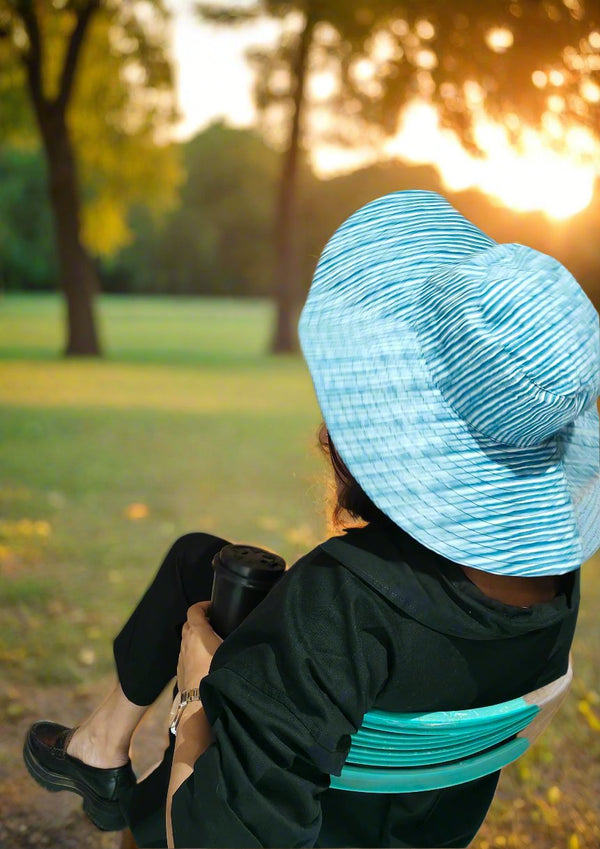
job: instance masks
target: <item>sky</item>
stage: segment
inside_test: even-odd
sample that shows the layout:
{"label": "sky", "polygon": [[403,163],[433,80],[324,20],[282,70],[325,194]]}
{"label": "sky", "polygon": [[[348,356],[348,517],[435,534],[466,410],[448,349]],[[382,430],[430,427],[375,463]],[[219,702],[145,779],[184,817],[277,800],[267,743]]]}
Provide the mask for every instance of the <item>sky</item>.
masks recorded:
{"label": "sky", "polygon": [[[600,145],[587,133],[575,133],[568,142],[573,155],[567,158],[554,152],[539,134],[531,131],[524,138],[525,152],[518,153],[510,146],[503,128],[483,119],[478,127],[478,137],[486,155],[477,159],[464,151],[455,136],[440,128],[435,110],[423,102],[413,102],[405,111],[397,136],[386,145],[384,155],[411,163],[430,164],[437,168],[445,186],[453,191],[476,187],[501,203],[520,211],[540,210],[551,218],[564,219],[585,208],[591,201],[597,172],[589,162],[591,153],[600,163]],[[255,112],[252,100],[252,75],[244,55],[246,49],[253,45],[267,45],[276,42],[279,24],[272,21],[261,21],[235,28],[210,25],[199,21],[193,13],[191,0],[166,0],[173,13],[172,31],[178,95],[182,119],[176,129],[175,136],[179,140],[187,139],[217,119],[223,118],[232,126],[249,126],[254,122]],[[366,164],[370,160],[364,151],[351,151],[322,146],[313,153],[313,166],[320,176],[326,176]],[[587,156],[588,164],[582,164],[580,154]]]}
{"label": "sky", "polygon": [[173,52],[176,66],[179,103],[184,117],[176,129],[176,138],[187,139],[219,117],[225,117],[229,123],[235,126],[247,126],[253,123],[255,114],[252,98],[252,79],[244,54],[245,49],[252,45],[273,43],[277,36],[278,28],[274,22],[265,21],[248,24],[242,28],[220,27],[200,22],[192,11],[192,3],[187,0],[169,0],[168,5],[174,13],[173,24]]}

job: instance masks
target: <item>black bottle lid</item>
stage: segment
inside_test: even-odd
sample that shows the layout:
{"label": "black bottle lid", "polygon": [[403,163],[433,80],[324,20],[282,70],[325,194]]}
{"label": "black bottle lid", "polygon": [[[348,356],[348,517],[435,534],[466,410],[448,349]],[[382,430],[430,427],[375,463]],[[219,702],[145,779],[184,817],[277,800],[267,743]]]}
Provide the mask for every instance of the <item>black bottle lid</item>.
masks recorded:
{"label": "black bottle lid", "polygon": [[245,544],[226,544],[213,558],[212,565],[215,570],[222,569],[247,580],[261,584],[270,585],[285,571],[285,560],[277,554],[258,547]]}

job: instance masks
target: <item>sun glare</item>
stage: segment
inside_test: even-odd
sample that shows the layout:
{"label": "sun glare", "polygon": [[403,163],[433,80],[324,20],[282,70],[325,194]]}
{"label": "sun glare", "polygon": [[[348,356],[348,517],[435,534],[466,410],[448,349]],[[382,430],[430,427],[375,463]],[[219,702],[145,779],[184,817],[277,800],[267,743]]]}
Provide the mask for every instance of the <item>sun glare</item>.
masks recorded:
{"label": "sun glare", "polygon": [[[540,211],[555,219],[565,219],[585,209],[592,200],[594,183],[598,170],[592,163],[600,161],[600,144],[590,131],[583,127],[573,125],[564,135],[564,147],[570,154],[560,154],[550,146],[549,139],[564,131],[555,114],[548,113],[544,134],[525,127],[521,133],[521,149],[517,150],[511,143],[505,126],[483,118],[478,120],[474,136],[484,155],[478,158],[464,149],[455,134],[440,127],[437,110],[423,101],[414,101],[405,111],[399,132],[386,146],[385,151],[390,157],[414,164],[432,164],[439,172],[444,185],[450,192],[476,188],[514,210],[525,212]],[[313,156],[315,169],[323,177],[365,166],[375,161],[377,153],[372,150],[343,149],[335,146],[319,146]]]}
{"label": "sun glare", "polygon": [[514,43],[514,37],[512,32],[510,29],[503,27],[496,27],[487,31],[485,38],[486,43],[489,48],[495,52],[500,53],[506,52]]}
{"label": "sun glare", "polygon": [[504,126],[481,118],[476,125],[475,137],[483,152],[483,157],[475,157],[463,149],[455,134],[441,128],[436,110],[425,102],[415,102],[406,110],[399,133],[387,146],[387,154],[418,164],[431,163],[437,168],[446,187],[453,192],[475,187],[517,211],[541,211],[556,219],[567,218],[586,208],[591,202],[596,171],[591,162],[600,160],[600,145],[590,132],[581,127],[573,127],[567,132],[565,145],[570,155],[561,154],[552,149],[542,134],[528,128],[523,129],[520,150],[513,148]]}

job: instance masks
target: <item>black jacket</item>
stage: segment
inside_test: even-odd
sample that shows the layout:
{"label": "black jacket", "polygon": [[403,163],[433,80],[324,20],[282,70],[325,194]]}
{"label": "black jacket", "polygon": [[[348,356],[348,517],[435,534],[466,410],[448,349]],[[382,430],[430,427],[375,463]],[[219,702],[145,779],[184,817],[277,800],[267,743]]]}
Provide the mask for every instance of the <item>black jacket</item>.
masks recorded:
{"label": "black jacket", "polygon": [[423,547],[385,518],[326,540],[292,566],[262,603],[216,651],[208,676],[201,682],[201,697],[215,738],[173,798],[172,814],[176,847],[465,846],[473,838],[491,803],[499,773],[454,788],[409,794],[365,794],[329,789],[329,774],[340,775],[350,744],[350,735],[360,727],[365,712],[374,708],[397,712],[478,707],[514,698],[549,682],[566,672],[579,602],[579,571],[564,576],[562,593],[551,602],[523,608],[502,604],[484,595],[455,564]]}

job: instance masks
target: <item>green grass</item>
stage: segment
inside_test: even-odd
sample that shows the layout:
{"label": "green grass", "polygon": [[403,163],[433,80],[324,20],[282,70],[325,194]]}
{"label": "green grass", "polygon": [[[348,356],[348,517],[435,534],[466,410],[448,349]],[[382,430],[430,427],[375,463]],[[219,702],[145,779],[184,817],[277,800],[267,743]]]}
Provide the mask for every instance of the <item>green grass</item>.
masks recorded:
{"label": "green grass", "polygon": [[[106,361],[182,366],[187,365],[235,365],[240,368],[250,368],[264,364],[266,345],[272,322],[273,306],[269,300],[173,297],[133,297],[114,295],[102,295],[97,310],[97,321]],[[55,360],[64,344],[63,316],[64,310],[63,301],[53,294],[9,294],[0,299],[2,331],[0,338],[0,359],[16,359]],[[279,358],[271,358],[274,366]]]}
{"label": "green grass", "polygon": [[[94,679],[112,669],[111,640],[176,536],[195,529],[275,549],[291,563],[326,535],[323,507],[325,467],[314,446],[320,415],[307,370],[300,356],[273,357],[266,354],[273,315],[270,303],[198,299],[101,297],[100,318],[106,354],[104,360],[62,359],[62,305],[57,296],[0,296],[0,672],[8,687]],[[600,697],[600,560],[584,566],[581,611],[574,648],[575,680],[568,702],[536,748],[504,773],[493,811],[474,845],[475,849],[499,846],[587,849],[600,844],[597,804],[600,779]],[[134,519],[128,511],[132,504],[146,505],[147,517]],[[551,786],[560,787],[560,798],[547,796]]]}
{"label": "green grass", "polygon": [[[106,360],[64,360],[59,356],[60,300],[47,296],[9,296],[0,300],[0,570],[1,661],[10,680],[64,681],[106,672],[112,666],[110,641],[176,536],[191,530],[204,530],[277,550],[291,563],[324,535],[322,465],[314,444],[319,412],[305,364],[299,356],[275,357],[265,354],[273,312],[270,304],[222,300],[102,298],[100,308],[108,346]],[[139,502],[148,508],[147,518],[128,519],[127,506]],[[85,648],[95,652],[91,665],[79,658]],[[48,522],[49,534],[37,533],[35,522]]]}

